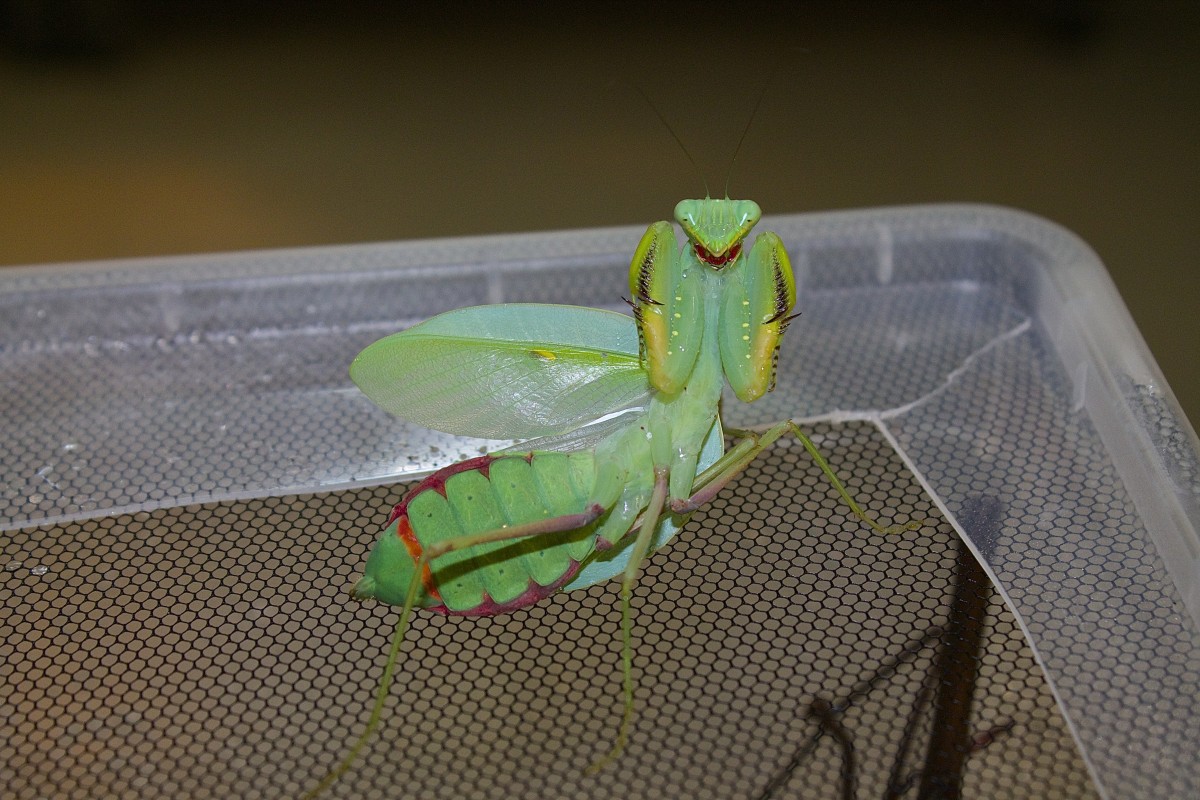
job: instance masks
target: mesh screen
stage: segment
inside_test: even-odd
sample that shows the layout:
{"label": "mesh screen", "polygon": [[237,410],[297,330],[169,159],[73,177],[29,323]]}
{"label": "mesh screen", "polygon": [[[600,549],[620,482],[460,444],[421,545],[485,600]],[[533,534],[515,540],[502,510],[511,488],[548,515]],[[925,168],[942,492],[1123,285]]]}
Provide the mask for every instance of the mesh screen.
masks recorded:
{"label": "mesh screen", "polygon": [[[616,583],[558,596],[528,610],[497,618],[453,619],[425,613],[416,616],[380,733],[354,768],[328,793],[333,797],[845,798],[854,797],[1094,797],[1090,781],[1049,689],[1009,611],[873,425],[854,424],[810,428],[859,500],[885,515],[933,521],[914,534],[878,536],[852,517],[800,446],[786,441],[775,446],[647,563],[635,596],[637,719],[626,754],[596,777],[583,772],[610,745],[620,714],[620,615]],[[394,608],[353,603],[345,594],[404,484],[342,492],[198,505],[17,531],[3,544],[10,559],[0,590],[0,793],[5,797],[293,797],[315,784],[364,724],[394,623]],[[1003,510],[986,498],[977,501],[978,525],[997,524]]]}

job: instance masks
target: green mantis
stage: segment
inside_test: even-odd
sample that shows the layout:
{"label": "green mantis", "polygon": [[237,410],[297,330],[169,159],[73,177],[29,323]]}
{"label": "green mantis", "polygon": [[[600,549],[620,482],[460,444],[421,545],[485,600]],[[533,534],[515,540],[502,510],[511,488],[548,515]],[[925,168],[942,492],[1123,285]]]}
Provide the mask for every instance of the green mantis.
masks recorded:
{"label": "green mantis", "polygon": [[599,769],[618,755],[627,741],[634,711],[630,597],[641,564],[772,442],[790,432],[798,437],[858,516],[880,531],[915,529],[920,523],[885,530],[852,500],[810,440],[789,420],[760,433],[734,432],[738,442],[726,453],[718,406],[726,382],[742,402],[753,402],[772,389],[779,346],[795,302],[795,284],[787,254],[778,235],[762,232],[747,251],[743,244],[762,213],[754,201],[705,199],[680,201],[674,214],[687,239],[681,248],[669,221],[651,224],[636,250],[628,273],[633,317],[588,308],[544,305],[481,306],[449,312],[370,345],[352,363],[351,377],[371,400],[393,414],[448,433],[493,438],[539,438],[537,450],[488,455],[444,468],[418,485],[394,509],[352,593],[358,599],[374,598],[402,609],[369,722],[344,758],[308,796],[316,796],[348,769],[379,723],[409,620],[415,606],[450,615],[495,615],[527,606],[555,593],[621,577],[624,711],[612,750],[592,767]]}

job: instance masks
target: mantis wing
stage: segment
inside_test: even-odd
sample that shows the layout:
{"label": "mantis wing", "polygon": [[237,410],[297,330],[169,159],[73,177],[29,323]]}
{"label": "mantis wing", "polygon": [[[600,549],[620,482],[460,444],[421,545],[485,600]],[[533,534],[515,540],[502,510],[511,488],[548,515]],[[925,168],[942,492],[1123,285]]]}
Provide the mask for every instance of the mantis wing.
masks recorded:
{"label": "mantis wing", "polygon": [[596,448],[598,444],[614,432],[637,421],[644,411],[641,407],[635,407],[626,410],[615,412],[596,421],[560,434],[523,440],[509,447],[493,452],[493,454],[508,453],[525,453],[533,451],[543,451],[567,453]]}
{"label": "mantis wing", "polygon": [[618,313],[576,306],[536,304],[506,304],[470,307],[447,312],[367,346],[350,365],[350,376],[369,399],[391,414],[429,428],[458,435],[500,439],[516,439],[561,434],[612,413],[646,403],[651,389],[639,359],[639,343],[634,319]]}

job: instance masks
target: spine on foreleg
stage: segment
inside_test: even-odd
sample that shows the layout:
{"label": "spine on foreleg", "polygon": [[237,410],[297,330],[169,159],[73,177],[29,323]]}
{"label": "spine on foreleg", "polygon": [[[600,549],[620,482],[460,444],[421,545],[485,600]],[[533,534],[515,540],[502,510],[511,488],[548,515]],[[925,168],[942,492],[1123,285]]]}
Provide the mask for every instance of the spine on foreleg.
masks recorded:
{"label": "spine on foreleg", "polygon": [[[402,605],[417,562],[425,548],[433,543],[584,511],[595,478],[592,452],[567,453],[538,452],[521,455],[484,456],[448,466],[425,479],[396,506],[366,565],[363,577],[351,591],[357,599],[374,598],[393,605]],[[417,604],[437,612],[467,616],[496,615],[531,605],[562,588],[578,573],[581,564],[595,549],[595,524],[577,530],[483,545],[446,554],[428,565]]]}

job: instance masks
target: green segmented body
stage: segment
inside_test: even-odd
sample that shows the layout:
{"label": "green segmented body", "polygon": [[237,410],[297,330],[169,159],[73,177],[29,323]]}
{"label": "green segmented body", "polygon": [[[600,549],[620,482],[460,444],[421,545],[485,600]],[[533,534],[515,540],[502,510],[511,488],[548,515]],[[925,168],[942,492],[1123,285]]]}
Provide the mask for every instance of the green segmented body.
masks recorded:
{"label": "green segmented body", "polygon": [[[615,576],[627,565],[617,558],[598,565],[582,582],[574,579],[593,552],[624,541],[650,503],[659,470],[669,478],[669,500],[688,500],[698,472],[713,463],[721,452],[718,404],[725,381],[719,344],[725,275],[697,268],[692,273],[699,308],[684,323],[677,317],[664,328],[667,335],[685,325],[698,333],[686,379],[675,391],[654,390],[645,410],[601,440],[594,449],[572,453],[570,458],[547,452],[473,459],[444,469],[423,482],[398,506],[366,564],[363,577],[352,591],[354,596],[403,605],[415,564],[432,542],[448,541],[599,507],[604,515],[586,528],[512,542],[477,544],[462,551],[443,554],[429,566],[417,604],[455,615],[494,615],[527,605],[561,588],[577,588]],[[646,551],[656,550],[687,516],[658,513]],[[551,514],[554,504],[544,495],[554,469],[570,473],[557,478],[560,510]],[[538,347],[546,353],[529,359],[548,364],[556,363],[562,348]],[[644,302],[653,306],[658,299],[652,294]],[[715,449],[705,449],[715,439]]]}
{"label": "green segmented body", "polygon": [[[674,215],[688,237],[681,248],[669,222],[651,224],[634,254],[628,273],[635,321],[607,312],[563,306],[485,306],[449,312],[369,346],[353,363],[350,372],[365,393],[385,408],[449,432],[476,435],[546,435],[569,421],[578,423],[643,401],[642,410],[589,449],[568,455],[545,452],[475,459],[440,470],[416,488],[394,511],[352,594],[402,606],[417,563],[431,543],[452,541],[599,508],[604,514],[580,530],[555,530],[555,537],[535,536],[515,542],[494,541],[443,554],[426,567],[416,605],[455,615],[493,615],[529,605],[560,588],[579,588],[617,575],[628,565],[618,557],[597,565],[593,553],[626,540],[650,502],[658,472],[667,476],[671,504],[689,500],[697,474],[721,456],[718,402],[727,381],[741,400],[753,401],[772,388],[777,350],[795,299],[794,279],[781,241],[774,233],[762,233],[747,254],[742,244],[762,213],[753,201],[704,199],[679,202]],[[646,552],[656,550],[682,523],[684,515],[658,513]]]}
{"label": "green segmented body", "polygon": [[[520,455],[485,456],[455,464],[431,475],[409,493],[393,510],[385,530],[368,561],[364,576],[353,589],[355,598],[374,598],[393,605],[402,605],[420,555],[431,544],[473,534],[584,511],[595,482],[595,459],[591,450],[573,453],[539,452]],[[451,615],[480,616],[509,612],[535,603],[563,587],[578,574],[582,562],[596,550],[595,523],[549,541],[497,542],[447,554],[427,567],[417,605]]]}

